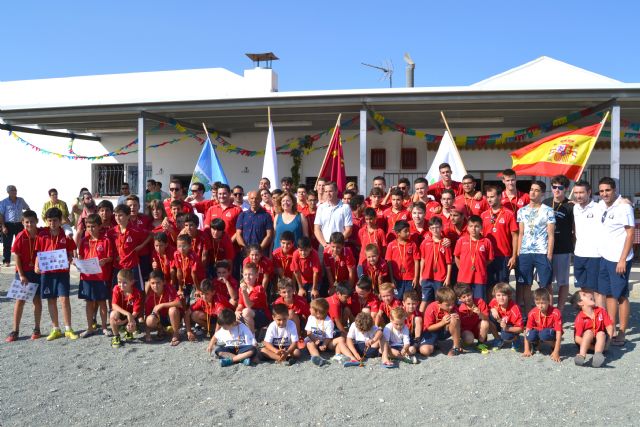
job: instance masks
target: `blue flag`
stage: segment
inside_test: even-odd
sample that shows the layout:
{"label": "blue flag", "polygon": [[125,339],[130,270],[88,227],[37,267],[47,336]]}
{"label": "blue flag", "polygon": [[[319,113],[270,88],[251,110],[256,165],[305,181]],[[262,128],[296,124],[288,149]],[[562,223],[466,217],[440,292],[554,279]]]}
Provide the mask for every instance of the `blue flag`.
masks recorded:
{"label": "blue flag", "polygon": [[211,198],[211,188],[215,182],[220,182],[228,184],[227,178],[220,163],[215,150],[208,136],[205,142],[204,142],[202,150],[194,170],[190,186],[196,183],[202,183],[205,187],[205,192],[204,196],[207,200]]}

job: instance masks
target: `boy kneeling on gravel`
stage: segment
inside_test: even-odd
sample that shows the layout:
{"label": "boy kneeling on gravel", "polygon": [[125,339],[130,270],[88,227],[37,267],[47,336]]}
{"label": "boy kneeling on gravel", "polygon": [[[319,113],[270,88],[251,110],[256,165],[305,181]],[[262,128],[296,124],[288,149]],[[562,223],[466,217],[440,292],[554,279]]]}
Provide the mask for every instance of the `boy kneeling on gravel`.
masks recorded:
{"label": "boy kneeling on gravel", "polygon": [[575,319],[575,328],[574,339],[576,344],[579,348],[579,352],[574,359],[576,365],[583,367],[588,351],[593,351],[592,366],[597,368],[602,366],[606,360],[603,354],[608,348],[614,333],[614,326],[610,317],[605,309],[595,305],[594,291],[582,288],[574,294],[571,301],[575,308],[580,310]]}
{"label": "boy kneeling on gravel", "polygon": [[[146,342],[151,342],[151,332],[157,330],[158,334],[158,338],[163,338],[166,332],[171,332],[173,336],[171,340],[171,346],[177,346],[180,342],[179,331],[182,314],[182,301],[172,286],[165,285],[164,274],[159,270],[155,270],[150,273],[149,280],[149,284],[150,290],[146,297],[145,310],[147,315],[146,320],[146,334],[145,338]],[[190,324],[187,318],[185,322],[189,331]]]}

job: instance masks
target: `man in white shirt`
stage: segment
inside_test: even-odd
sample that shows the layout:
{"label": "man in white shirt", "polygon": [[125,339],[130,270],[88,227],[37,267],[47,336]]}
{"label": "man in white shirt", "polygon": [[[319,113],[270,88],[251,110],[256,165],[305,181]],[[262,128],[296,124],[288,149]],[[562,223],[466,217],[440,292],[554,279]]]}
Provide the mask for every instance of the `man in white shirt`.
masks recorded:
{"label": "man in white shirt", "polygon": [[598,284],[598,292],[606,296],[606,309],[615,326],[616,318],[619,309],[619,327],[617,335],[612,339],[612,345],[621,346],[625,345],[625,334],[628,323],[630,311],[629,294],[629,278],[633,256],[632,248],[635,223],[632,205],[623,202],[622,197],[617,194],[615,181],[609,177],[604,177],[599,182],[600,207],[603,212],[601,216],[602,234],[599,240],[598,250],[601,257]]}
{"label": "man in white shirt", "polygon": [[598,293],[598,279],[600,264],[600,255],[598,249],[598,241],[601,235],[601,216],[602,212],[598,204],[592,200],[592,191],[590,183],[581,179],[574,184],[573,193],[575,203],[573,211],[576,241],[574,251],[574,272],[575,286],[585,290],[591,290],[595,292],[597,305],[604,308],[606,304],[606,296]]}
{"label": "man in white shirt", "polygon": [[351,210],[349,206],[338,200],[338,191],[336,182],[329,182],[324,185],[325,203],[318,206],[314,224],[314,233],[318,241],[323,248],[327,246],[332,232],[339,232],[343,234],[346,240],[351,235],[353,223]]}

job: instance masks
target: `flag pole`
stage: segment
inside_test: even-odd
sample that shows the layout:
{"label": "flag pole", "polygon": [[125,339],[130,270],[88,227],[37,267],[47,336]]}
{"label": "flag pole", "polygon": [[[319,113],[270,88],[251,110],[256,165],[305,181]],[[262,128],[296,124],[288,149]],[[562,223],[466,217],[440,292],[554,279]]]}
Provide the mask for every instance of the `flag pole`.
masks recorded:
{"label": "flag pole", "polygon": [[463,164],[461,157],[458,151],[454,136],[450,129],[447,121],[443,111],[440,111],[441,116],[447,130],[450,136],[453,143],[454,149],[455,147],[454,154],[461,165],[462,164]]}
{"label": "flag pole", "polygon": [[[326,160],[330,150],[326,150],[324,158],[321,164],[321,167],[319,171],[318,176],[316,180],[317,185],[317,181],[320,177],[321,172]],[[340,113],[337,120],[336,125],[334,128],[330,141],[332,141],[336,131],[338,128],[340,124],[341,117],[341,113]]]}
{"label": "flag pole", "polygon": [[202,122],[202,125],[205,133],[208,140],[210,141],[210,136],[208,132],[208,130],[204,122]]}
{"label": "flag pole", "polygon": [[[584,165],[581,167],[580,172],[578,175],[578,180],[581,177],[587,164],[591,154],[596,144],[602,130],[606,121],[607,120],[609,115],[609,111],[607,111],[602,121],[594,142],[588,150]],[[570,200],[571,200],[573,193],[573,187],[568,198]]]}

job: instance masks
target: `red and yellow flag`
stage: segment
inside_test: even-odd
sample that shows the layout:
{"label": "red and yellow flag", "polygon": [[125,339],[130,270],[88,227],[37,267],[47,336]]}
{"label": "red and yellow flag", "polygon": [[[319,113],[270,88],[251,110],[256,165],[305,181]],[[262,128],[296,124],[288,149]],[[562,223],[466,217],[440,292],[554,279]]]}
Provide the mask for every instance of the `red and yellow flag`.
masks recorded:
{"label": "red and yellow flag", "polygon": [[576,180],[580,177],[607,117],[606,115],[602,122],[579,129],[551,135],[517,150],[511,153],[512,161],[512,169],[520,175],[551,176],[564,175],[571,180]]}
{"label": "red and yellow flag", "polygon": [[345,190],[346,184],[346,175],[343,151],[341,139],[340,122],[340,117],[339,115],[333,134],[320,170],[318,178],[323,178],[330,181],[336,182],[339,194]]}

